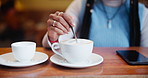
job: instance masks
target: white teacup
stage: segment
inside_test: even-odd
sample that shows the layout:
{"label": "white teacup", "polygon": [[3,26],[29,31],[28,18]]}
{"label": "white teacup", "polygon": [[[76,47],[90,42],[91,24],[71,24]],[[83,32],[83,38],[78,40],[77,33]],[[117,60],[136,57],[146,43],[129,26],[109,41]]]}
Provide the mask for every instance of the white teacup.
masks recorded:
{"label": "white teacup", "polygon": [[[87,60],[88,60],[90,55],[91,55],[93,48],[93,41],[85,39],[78,39],[78,41],[77,39],[78,43],[76,43],[75,39],[71,39],[63,41],[62,41],[58,43],[53,43],[51,47],[54,53],[58,55],[59,55],[64,58],[70,63],[75,64],[79,64],[83,63]],[[57,50],[60,48],[60,52]],[[59,48],[57,48],[58,46]]]}
{"label": "white teacup", "polygon": [[29,62],[33,57],[35,53],[36,49],[36,43],[34,42],[27,41],[23,41],[21,42],[16,42],[11,44],[12,52],[13,54],[17,61],[18,60],[20,62]]}

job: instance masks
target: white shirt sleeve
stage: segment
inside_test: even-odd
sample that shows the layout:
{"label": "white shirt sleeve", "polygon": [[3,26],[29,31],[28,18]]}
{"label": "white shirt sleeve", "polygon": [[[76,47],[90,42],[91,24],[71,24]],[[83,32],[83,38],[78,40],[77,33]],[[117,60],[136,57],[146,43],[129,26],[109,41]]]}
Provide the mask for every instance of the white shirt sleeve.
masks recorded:
{"label": "white shirt sleeve", "polygon": [[[85,3],[86,5],[86,0],[74,0],[68,8],[67,8],[65,13],[66,13],[71,16],[72,16],[72,20],[73,19],[75,24],[74,31],[76,32],[79,26],[81,25],[84,13]],[[72,38],[73,38],[73,33],[71,32],[68,33],[70,34],[62,35],[59,37],[59,41],[66,40]]]}
{"label": "white shirt sleeve", "polygon": [[[82,16],[84,12],[84,8],[86,1],[87,0],[74,0],[66,10],[65,13],[66,13],[73,17],[75,25],[74,29],[75,33],[77,29],[81,22],[83,17]],[[58,42],[59,41],[60,43],[60,41],[73,38],[73,34],[74,33],[70,32],[67,34],[63,35],[59,36]],[[43,38],[42,43],[43,47],[50,47],[51,45],[51,44],[48,39],[47,33],[46,33]]]}
{"label": "white shirt sleeve", "polygon": [[145,7],[144,10],[143,20],[142,24],[143,22],[143,27],[141,33],[141,46],[144,47],[148,47],[148,8]]}
{"label": "white shirt sleeve", "polygon": [[51,44],[48,39],[47,33],[46,33],[43,38],[42,41],[42,46],[47,48],[51,46]]}

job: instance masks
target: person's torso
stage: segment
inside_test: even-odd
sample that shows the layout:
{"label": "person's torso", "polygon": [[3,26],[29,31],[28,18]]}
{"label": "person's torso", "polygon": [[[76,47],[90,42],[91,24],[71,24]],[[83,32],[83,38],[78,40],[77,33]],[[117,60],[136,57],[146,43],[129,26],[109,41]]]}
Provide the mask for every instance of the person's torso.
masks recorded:
{"label": "person's torso", "polygon": [[[130,30],[129,23],[129,8],[131,8],[127,5],[129,5],[129,0],[126,0],[126,2],[122,4],[118,12],[116,14],[116,10],[117,11],[119,7],[114,7],[116,8],[105,6],[106,12],[105,14],[104,9],[102,3],[98,2],[95,3],[93,7],[93,10],[91,18],[92,18],[91,23],[89,37],[89,39],[94,41],[94,46],[97,47],[129,47],[129,40],[130,36],[129,34]],[[139,12],[140,18],[140,22],[143,20],[141,20],[142,18],[143,11],[142,7],[144,6],[140,6]],[[113,18],[111,20],[111,26],[112,27],[108,28],[108,22],[107,24],[108,19],[106,15],[107,14],[109,18]],[[141,25],[142,27],[142,24]]]}

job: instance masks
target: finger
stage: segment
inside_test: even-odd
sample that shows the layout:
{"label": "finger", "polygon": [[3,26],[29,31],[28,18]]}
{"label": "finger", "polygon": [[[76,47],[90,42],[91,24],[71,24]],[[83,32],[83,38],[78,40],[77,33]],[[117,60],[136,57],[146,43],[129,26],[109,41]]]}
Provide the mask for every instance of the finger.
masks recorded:
{"label": "finger", "polygon": [[71,31],[70,30],[69,24],[65,21],[67,20],[64,20],[64,18],[60,16],[58,16],[55,14],[50,14],[50,18],[52,18],[52,19],[57,21],[61,23],[67,30],[67,31]]}
{"label": "finger", "polygon": [[48,26],[52,26],[53,25],[53,21],[50,19],[48,19],[47,22]]}
{"label": "finger", "polygon": [[58,22],[53,20],[49,19],[47,22],[49,26],[54,26],[60,29],[65,33],[68,34],[68,32],[66,28],[64,27],[62,26],[64,25],[60,25],[62,24]]}
{"label": "finger", "polygon": [[49,18],[51,14],[59,15],[57,14],[61,12],[57,11],[55,13],[51,13],[49,16]]}
{"label": "finger", "polygon": [[75,26],[74,21],[74,19],[69,15],[65,13],[61,14],[61,15],[68,23],[69,24],[74,27]]}
{"label": "finger", "polygon": [[58,28],[62,30],[64,33],[68,34],[68,32],[66,28],[62,26],[64,25],[60,24],[62,23],[56,22],[52,20],[53,24],[53,26]]}
{"label": "finger", "polygon": [[59,16],[61,12],[57,11],[54,13],[58,16]]}
{"label": "finger", "polygon": [[62,16],[64,12],[59,12],[59,11],[55,13],[57,16]]}
{"label": "finger", "polygon": [[65,33],[60,29],[56,27],[51,26],[51,28],[50,26],[51,30],[55,32],[59,35],[64,35]]}

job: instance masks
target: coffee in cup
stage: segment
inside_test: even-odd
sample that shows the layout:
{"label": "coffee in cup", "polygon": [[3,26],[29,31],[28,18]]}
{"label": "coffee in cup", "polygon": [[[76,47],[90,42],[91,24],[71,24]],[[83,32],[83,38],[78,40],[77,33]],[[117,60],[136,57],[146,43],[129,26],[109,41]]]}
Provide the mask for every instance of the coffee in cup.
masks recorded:
{"label": "coffee in cup", "polygon": [[[83,63],[87,60],[88,60],[91,54],[92,54],[93,46],[93,41],[85,39],[77,39],[77,43],[75,40],[76,39],[68,39],[70,40],[65,40],[58,43],[53,43],[51,47],[54,53],[64,58],[70,63],[75,64],[79,64]],[[60,52],[57,50],[60,49]],[[60,48],[57,48],[58,47]]]}
{"label": "coffee in cup", "polygon": [[21,42],[15,42],[11,44],[12,52],[14,56],[16,59],[17,60],[20,62],[29,62],[33,57],[35,53],[36,49],[36,43],[34,42],[27,41],[23,41]]}

